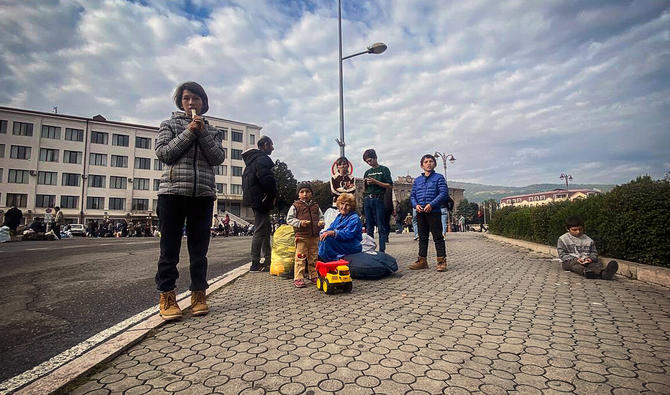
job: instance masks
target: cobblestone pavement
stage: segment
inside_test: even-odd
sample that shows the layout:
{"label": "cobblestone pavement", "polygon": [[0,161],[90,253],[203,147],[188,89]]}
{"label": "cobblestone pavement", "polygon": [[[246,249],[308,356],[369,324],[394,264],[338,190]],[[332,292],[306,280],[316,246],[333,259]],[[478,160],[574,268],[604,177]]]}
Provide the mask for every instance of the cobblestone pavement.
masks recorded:
{"label": "cobblestone pavement", "polygon": [[612,281],[586,280],[574,274],[561,271],[558,263],[545,256],[503,245],[472,234],[448,234],[448,272],[436,273],[434,259],[430,256],[431,270],[409,271],[406,266],[413,261],[418,246],[408,235],[393,235],[387,251],[399,259],[399,274],[380,281],[355,280],[352,294],[325,295],[313,287],[297,289],[288,281],[261,273],[248,274],[210,297],[211,313],[204,317],[185,317],[181,322],[167,324],[111,362],[72,392],[77,393],[139,393],[308,394],[334,393],[345,394],[529,393],[670,393],[670,290],[622,278]]}

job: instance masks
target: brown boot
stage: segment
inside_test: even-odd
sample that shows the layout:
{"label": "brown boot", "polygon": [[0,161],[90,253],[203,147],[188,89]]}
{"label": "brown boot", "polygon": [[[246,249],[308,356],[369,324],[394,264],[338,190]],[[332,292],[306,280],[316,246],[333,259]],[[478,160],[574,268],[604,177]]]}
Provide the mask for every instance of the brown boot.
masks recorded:
{"label": "brown boot", "polygon": [[208,306],[206,302],[206,293],[205,289],[200,291],[193,291],[191,295],[191,301],[192,315],[197,316],[206,315],[209,311]]}
{"label": "brown boot", "polygon": [[415,262],[409,266],[409,269],[413,270],[426,269],[428,268],[426,257],[421,257],[419,256]]}
{"label": "brown boot", "polygon": [[177,303],[176,298],[176,294],[174,290],[173,291],[163,292],[160,294],[160,298],[159,307],[161,317],[165,320],[168,321],[179,319],[182,317],[182,312]]}
{"label": "brown boot", "polygon": [[447,264],[446,257],[438,257],[437,260],[437,271],[439,272],[443,272],[447,270]]}

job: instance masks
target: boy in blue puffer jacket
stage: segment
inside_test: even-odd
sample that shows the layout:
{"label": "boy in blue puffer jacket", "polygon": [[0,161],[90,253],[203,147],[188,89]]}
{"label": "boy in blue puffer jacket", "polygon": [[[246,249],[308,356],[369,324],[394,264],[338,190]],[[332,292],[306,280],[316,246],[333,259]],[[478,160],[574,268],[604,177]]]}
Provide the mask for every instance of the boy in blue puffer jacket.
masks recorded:
{"label": "boy in blue puffer jacket", "polygon": [[408,267],[415,270],[428,268],[427,259],[429,232],[432,234],[435,245],[437,258],[437,271],[442,272],[447,270],[446,250],[441,221],[441,213],[440,208],[448,196],[448,188],[444,176],[435,172],[436,160],[433,155],[427,154],[421,158],[420,165],[424,172],[415,179],[410,196],[412,205],[416,209],[419,238],[419,247],[418,260]]}

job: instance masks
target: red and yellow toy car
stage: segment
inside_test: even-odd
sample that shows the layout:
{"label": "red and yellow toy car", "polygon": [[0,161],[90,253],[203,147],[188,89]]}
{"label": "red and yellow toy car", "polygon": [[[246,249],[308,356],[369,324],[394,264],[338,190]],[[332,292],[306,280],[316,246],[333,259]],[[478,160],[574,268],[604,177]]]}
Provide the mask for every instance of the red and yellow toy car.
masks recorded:
{"label": "red and yellow toy car", "polygon": [[331,294],[337,292],[352,292],[353,287],[348,265],[347,261],[340,259],[341,260],[328,262],[316,261],[316,269],[318,276],[316,286],[326,294]]}

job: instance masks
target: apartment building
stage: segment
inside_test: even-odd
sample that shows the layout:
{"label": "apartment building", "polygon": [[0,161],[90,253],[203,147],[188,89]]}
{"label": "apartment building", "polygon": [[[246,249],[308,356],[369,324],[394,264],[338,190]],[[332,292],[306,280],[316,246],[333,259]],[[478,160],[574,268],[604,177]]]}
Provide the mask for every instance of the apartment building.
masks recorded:
{"label": "apartment building", "polygon": [[552,202],[581,199],[600,194],[602,193],[598,190],[580,189],[572,189],[568,190],[564,189],[554,189],[554,190],[522,195],[511,196],[505,197],[500,200],[500,207],[513,206],[534,206],[548,204]]}
{"label": "apartment building", "polygon": [[[43,216],[49,207],[60,206],[68,223],[130,216],[143,218],[155,216],[159,181],[164,165],[157,159],[154,151],[158,127],[110,121],[99,115],[89,118],[4,107],[0,107],[0,209],[3,213],[14,204],[22,210],[26,221],[35,216]],[[244,150],[255,147],[262,127],[252,124],[205,116],[210,123],[224,132],[225,162],[215,169],[216,175],[217,200],[214,211],[228,211],[246,220],[253,219],[253,212],[242,205],[242,175],[244,164],[241,155]]]}

